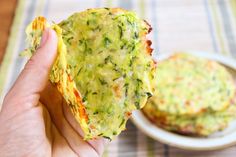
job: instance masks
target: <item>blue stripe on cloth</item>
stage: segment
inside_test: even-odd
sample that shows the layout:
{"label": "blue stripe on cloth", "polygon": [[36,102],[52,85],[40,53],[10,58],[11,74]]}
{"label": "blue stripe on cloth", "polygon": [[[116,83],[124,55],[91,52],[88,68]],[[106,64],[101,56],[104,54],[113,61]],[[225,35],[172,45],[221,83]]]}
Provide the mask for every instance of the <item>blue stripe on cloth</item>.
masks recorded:
{"label": "blue stripe on cloth", "polygon": [[132,0],[119,0],[119,6],[122,8],[129,10],[131,10],[133,6],[132,5]]}
{"label": "blue stripe on cloth", "polygon": [[154,35],[154,52],[156,56],[159,51],[160,47],[160,46],[158,38],[158,33],[157,18],[157,13],[156,15],[157,11],[157,0],[151,0],[151,5],[152,15],[152,19],[153,23],[152,21],[153,32],[152,32]]}
{"label": "blue stripe on cloth", "polygon": [[203,0],[204,2],[205,10],[207,15],[207,19],[209,27],[211,37],[212,41],[212,44],[215,52],[219,52],[219,49],[216,43],[216,37],[214,33],[213,23],[212,20],[212,16],[211,18],[209,7],[208,0]]}
{"label": "blue stripe on cloth", "polygon": [[219,5],[221,15],[223,22],[225,34],[227,39],[229,48],[231,53],[235,58],[236,56],[236,42],[235,38],[233,34],[232,24],[229,17],[230,16],[224,0],[218,0],[218,7]]}
{"label": "blue stripe on cloth", "polygon": [[[15,65],[13,65],[14,69],[12,72],[13,72],[12,77],[10,83],[11,86],[16,79],[20,72],[21,68],[23,64],[24,59],[20,57],[17,57],[16,61],[12,63]],[[35,1],[31,0],[30,3],[30,4],[27,9],[26,16],[25,21],[24,19],[23,29],[25,29],[30,22],[31,22],[33,17],[33,13],[35,10],[35,4],[37,3],[36,0]],[[21,31],[21,37],[20,42],[19,49],[17,50],[19,54],[18,54],[19,56],[20,52],[24,50],[26,45],[25,46],[25,42],[26,36],[25,31]]]}
{"label": "blue stripe on cloth", "polygon": [[137,146],[138,148],[137,141],[137,129],[129,120],[126,127],[126,130],[121,133],[118,138],[119,138],[118,143],[118,157],[136,157],[137,155]]}
{"label": "blue stripe on cloth", "polygon": [[101,4],[101,0],[96,0],[96,2],[95,7],[98,8],[99,8]]}
{"label": "blue stripe on cloth", "polygon": [[165,144],[163,145],[164,149],[164,154],[163,152],[164,156],[165,157],[169,157],[169,146]]}
{"label": "blue stripe on cloth", "polygon": [[46,2],[45,1],[45,6],[43,12],[43,16],[47,18],[48,16],[49,8],[50,0],[45,0]]}

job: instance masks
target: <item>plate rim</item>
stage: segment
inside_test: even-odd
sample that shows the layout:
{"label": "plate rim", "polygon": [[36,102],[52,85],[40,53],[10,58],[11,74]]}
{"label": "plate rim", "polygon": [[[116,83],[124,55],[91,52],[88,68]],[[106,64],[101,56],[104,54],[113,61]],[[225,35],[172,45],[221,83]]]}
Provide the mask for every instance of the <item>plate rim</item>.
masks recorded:
{"label": "plate rim", "polygon": [[[214,146],[196,146],[181,144],[176,143],[175,141],[167,140],[166,140],[160,136],[156,135],[155,135],[149,131],[147,130],[149,129],[144,129],[145,127],[141,124],[132,116],[131,120],[135,125],[136,126],[143,132],[150,137],[162,143],[167,144],[174,147],[186,150],[199,151],[205,151],[218,150],[222,149],[227,148],[236,144],[236,138],[235,139],[234,137],[234,141],[226,143],[227,144],[217,144]],[[172,134],[173,136],[177,136],[181,141],[181,139],[184,140],[189,139],[189,141],[192,140],[198,139],[199,138],[187,137],[187,136],[185,137],[181,135],[176,134],[165,130],[156,126],[154,125],[156,124],[150,124],[160,131],[164,132],[168,134]],[[202,140],[206,141],[209,139],[199,139]],[[144,114],[140,111],[136,111],[134,112],[139,112],[142,114]],[[146,117],[144,118],[148,121],[149,121]],[[234,134],[236,136],[236,131],[235,133],[231,133]],[[133,113],[134,115],[137,113]]]}
{"label": "plate rim", "polygon": [[[169,133],[171,136],[175,136],[180,139],[184,140],[189,139],[187,140],[192,140],[196,142],[196,138],[198,140],[208,141],[210,139],[204,139],[189,137],[180,135],[173,133],[172,133],[161,128],[150,122],[143,114],[140,110],[137,110],[133,112],[131,119],[132,121],[137,127],[139,129],[147,135],[152,138],[161,142],[169,145],[175,147],[186,150],[201,151],[206,151],[223,149],[232,146],[236,144],[236,131],[228,135],[232,135],[234,138],[230,141],[222,144],[218,142],[213,146],[195,146],[190,144],[188,145],[179,143],[169,139],[165,139],[160,135],[152,133],[148,127],[149,126],[142,126],[145,125],[142,119],[142,123],[138,121],[136,116],[141,116],[137,114],[142,114],[143,118],[147,120],[149,124],[148,125],[152,126],[158,130],[158,129],[164,132],[167,137]],[[188,53],[193,55],[196,56],[208,59],[219,62],[219,63],[232,69],[236,71],[236,60],[227,56],[211,52],[199,51],[183,51],[181,52],[175,52],[159,54],[156,58],[154,55],[154,59],[158,61],[157,62],[165,59],[176,53]],[[222,138],[227,136],[227,135],[222,136]],[[213,138],[220,140],[219,137],[217,138]]]}

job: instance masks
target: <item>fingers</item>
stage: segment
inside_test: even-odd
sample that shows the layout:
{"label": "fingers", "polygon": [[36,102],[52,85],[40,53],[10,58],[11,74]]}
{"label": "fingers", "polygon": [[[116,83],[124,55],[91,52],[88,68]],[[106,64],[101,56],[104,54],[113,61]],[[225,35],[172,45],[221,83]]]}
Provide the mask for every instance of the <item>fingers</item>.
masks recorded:
{"label": "fingers", "polygon": [[12,90],[24,91],[30,93],[37,93],[41,92],[44,88],[48,80],[48,75],[50,71],[52,65],[56,56],[57,44],[57,38],[56,34],[53,30],[47,29],[46,28],[43,35],[42,42],[39,48],[26,64],[25,67],[21,73],[14,86]]}
{"label": "fingers", "polygon": [[52,157],[78,157],[78,155],[68,146],[67,142],[64,137],[62,137],[60,133],[59,133],[57,129],[53,124],[52,126],[53,141],[52,146]]}
{"label": "fingers", "polygon": [[[72,114],[68,106],[66,105],[68,104],[63,103],[63,108],[64,114],[67,120],[73,128],[75,130],[83,137],[84,137],[84,134],[81,128],[79,123],[76,120]],[[107,142],[106,139],[102,138],[99,139],[86,141],[96,150],[96,151],[99,155],[100,156],[101,156],[104,150],[105,144]]]}
{"label": "fingers", "polygon": [[[43,90],[46,84],[50,70],[56,56],[57,48],[57,37],[55,32],[54,31],[50,29],[46,29],[43,34],[43,35],[40,47],[38,49],[35,53],[30,59],[25,66],[23,70],[14,84],[12,88],[7,95],[5,99],[5,101],[9,101],[14,103],[9,103],[7,104],[12,104],[17,107],[18,105],[18,101],[21,100],[25,101],[24,103],[20,103],[28,106],[26,108],[37,105],[39,97],[39,93]],[[21,108],[25,108],[22,105]]]}
{"label": "fingers", "polygon": [[77,154],[81,157],[98,157],[98,154],[93,148],[92,146],[82,139],[82,138],[70,125],[65,119],[66,118],[63,118],[61,124],[62,125],[56,125],[57,127],[60,131],[62,135],[66,140],[70,146],[74,151]]}
{"label": "fingers", "polygon": [[[50,147],[50,140],[45,135],[45,131],[46,129],[44,123],[47,118],[43,109],[41,105],[37,105],[39,106],[32,108],[26,112],[22,114],[18,114],[15,116],[9,119],[5,118],[9,115],[3,115],[2,113],[0,120],[0,144],[1,146],[0,151],[1,157],[4,156],[24,156],[27,154],[30,156],[35,156],[32,154],[36,154],[40,156],[49,156],[50,152],[51,152]],[[38,151],[40,150],[45,150],[43,151]],[[44,119],[43,115],[45,115]]]}
{"label": "fingers", "polygon": [[98,157],[98,154],[90,144],[83,140],[83,139],[76,130],[75,131],[65,118],[63,111],[62,104],[65,103],[64,101],[55,87],[54,87],[49,83],[46,88],[41,94],[41,96],[40,101],[45,105],[49,112],[51,116],[51,118],[56,127],[64,138],[65,138],[67,142],[73,151],[81,157],[85,157],[89,156],[94,157]]}

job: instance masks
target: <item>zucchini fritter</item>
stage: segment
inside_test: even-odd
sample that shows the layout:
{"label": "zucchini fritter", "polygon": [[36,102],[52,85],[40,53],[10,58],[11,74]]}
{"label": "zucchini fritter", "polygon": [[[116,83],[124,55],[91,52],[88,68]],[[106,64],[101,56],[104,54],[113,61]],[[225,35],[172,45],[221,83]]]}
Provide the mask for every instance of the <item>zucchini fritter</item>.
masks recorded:
{"label": "zucchini fritter", "polygon": [[152,81],[154,76],[153,72],[155,68],[155,64],[151,57],[152,48],[150,48],[151,42],[146,39],[146,35],[151,31],[150,25],[146,22],[140,19],[132,12],[117,8],[102,8],[100,9],[89,9],[83,12],[76,13],[58,24],[50,24],[46,22],[45,18],[41,17],[36,18],[28,27],[26,32],[30,43],[29,48],[23,53],[28,54],[34,53],[38,46],[41,38],[42,30],[48,27],[53,28],[57,33],[59,41],[58,44],[58,56],[52,68],[50,75],[50,79],[57,87],[67,102],[72,112],[76,119],[80,124],[85,134],[85,140],[93,139],[100,136],[111,139],[125,129],[126,122],[130,116],[133,110],[142,108],[148,99],[153,94]]}
{"label": "zucchini fritter", "polygon": [[156,90],[152,98],[149,99],[147,104],[144,108],[143,111],[148,118],[159,126],[168,130],[184,134],[206,136],[216,131],[224,129],[227,125],[236,115],[236,108],[235,95],[236,91],[234,81],[230,73],[226,69],[226,68],[216,62],[183,53],[177,53],[165,60],[159,62],[158,65],[156,74],[156,80],[157,84],[155,86]]}

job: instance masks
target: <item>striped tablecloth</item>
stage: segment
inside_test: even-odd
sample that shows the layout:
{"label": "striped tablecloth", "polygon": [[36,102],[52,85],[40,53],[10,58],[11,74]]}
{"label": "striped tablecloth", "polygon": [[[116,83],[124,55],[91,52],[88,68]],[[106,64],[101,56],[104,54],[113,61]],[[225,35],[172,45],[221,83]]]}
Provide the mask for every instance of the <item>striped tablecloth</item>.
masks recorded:
{"label": "striped tablecloth", "polygon": [[[150,37],[153,42],[153,47],[155,50],[155,54],[176,51],[205,51],[224,54],[232,57],[236,57],[236,0],[19,0],[18,6],[16,11],[15,18],[13,23],[4,61],[1,65],[0,78],[0,95],[1,101],[7,91],[15,80],[25,63],[25,59],[19,57],[19,53],[25,48],[25,35],[24,31],[28,23],[35,17],[39,15],[45,16],[51,21],[57,22],[68,17],[72,13],[94,7],[120,7],[137,12],[139,16],[147,20],[153,26],[153,31]],[[190,157],[236,157],[236,145],[227,149],[216,151],[201,152],[185,151],[159,143],[141,133],[130,121],[127,126],[127,130],[122,133],[117,139],[111,142],[104,153],[104,157],[155,157]]]}

